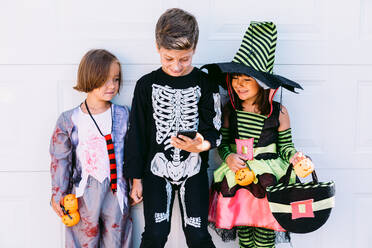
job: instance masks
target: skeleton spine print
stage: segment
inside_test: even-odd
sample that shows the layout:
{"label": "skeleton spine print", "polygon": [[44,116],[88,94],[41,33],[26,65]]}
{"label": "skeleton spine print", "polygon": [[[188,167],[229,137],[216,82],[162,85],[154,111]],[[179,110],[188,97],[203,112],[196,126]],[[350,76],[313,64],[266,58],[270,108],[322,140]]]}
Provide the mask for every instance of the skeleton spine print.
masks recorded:
{"label": "skeleton spine print", "polygon": [[[198,124],[198,106],[197,106],[201,93],[200,87],[198,86],[185,89],[173,89],[168,86],[162,86],[154,84],[152,87],[152,100],[154,112],[153,116],[155,120],[157,132],[156,135],[156,140],[159,145],[166,139],[169,140],[171,134],[175,133],[180,130],[197,130]],[[168,142],[165,149],[169,149],[169,142]]]}

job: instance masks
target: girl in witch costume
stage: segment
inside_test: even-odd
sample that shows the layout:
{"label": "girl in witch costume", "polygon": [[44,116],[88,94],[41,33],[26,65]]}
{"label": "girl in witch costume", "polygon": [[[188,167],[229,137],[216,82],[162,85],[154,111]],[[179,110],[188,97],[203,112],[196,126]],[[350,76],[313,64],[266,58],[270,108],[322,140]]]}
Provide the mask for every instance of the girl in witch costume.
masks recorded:
{"label": "girl in witch costume", "polygon": [[[290,163],[295,164],[305,157],[301,153],[297,152],[292,142],[290,123],[288,113],[285,107],[272,99],[280,86],[294,92],[295,88],[302,89],[300,85],[286,78],[272,74],[274,61],[277,34],[275,25],[271,22],[252,22],[245,34],[241,47],[235,56],[233,62],[227,63],[210,64],[202,66],[208,70],[209,76],[228,91],[230,100],[223,108],[222,142],[218,148],[219,154],[224,163],[214,172],[214,183],[212,187],[209,214],[209,221],[213,223],[217,232],[224,240],[235,239],[236,230],[239,238],[240,247],[275,247],[276,234],[285,231],[276,221],[270,210],[266,195],[266,187],[277,184],[284,176]],[[250,184],[245,183],[237,184],[235,172],[247,167],[254,174]],[[296,176],[293,172],[291,178],[292,183],[296,180]]]}
{"label": "girl in witch costume", "polygon": [[87,93],[87,99],[79,106],[60,115],[53,133],[50,145],[51,162],[52,192],[51,205],[60,218],[63,214],[61,207],[65,195],[72,193],[78,198],[78,207],[81,218],[78,224],[71,227],[66,227],[66,247],[131,247],[132,222],[129,216],[128,185],[123,176],[124,137],[126,133],[129,114],[128,108],[111,103],[112,98],[118,93],[122,81],[120,64],[116,57],[105,50],[91,50],[83,57],[78,69],[78,81],[74,89]]}

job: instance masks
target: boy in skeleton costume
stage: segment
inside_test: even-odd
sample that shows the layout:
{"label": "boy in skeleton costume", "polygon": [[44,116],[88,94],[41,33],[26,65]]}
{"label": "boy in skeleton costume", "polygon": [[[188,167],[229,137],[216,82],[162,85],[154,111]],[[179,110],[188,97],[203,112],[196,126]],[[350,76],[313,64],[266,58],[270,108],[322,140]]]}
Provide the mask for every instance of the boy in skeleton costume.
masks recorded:
{"label": "boy in skeleton costume", "polygon": [[[178,9],[170,9],[163,14],[158,21],[156,28],[156,44],[161,60],[162,67],[144,76],[137,82],[133,99],[129,128],[126,141],[124,175],[134,179],[131,196],[135,204],[144,199],[145,230],[142,236],[141,247],[164,247],[170,230],[171,212],[176,190],[177,190],[183,219],[183,229],[189,247],[214,247],[213,243],[207,229],[208,199],[208,178],[207,174],[208,160],[208,150],[217,146],[220,141],[219,131],[221,124],[220,100],[217,87],[208,81],[206,74],[192,66],[192,59],[198,39],[198,27],[195,18],[185,11]],[[178,131],[197,131],[196,137],[192,139],[181,135],[177,136]]]}

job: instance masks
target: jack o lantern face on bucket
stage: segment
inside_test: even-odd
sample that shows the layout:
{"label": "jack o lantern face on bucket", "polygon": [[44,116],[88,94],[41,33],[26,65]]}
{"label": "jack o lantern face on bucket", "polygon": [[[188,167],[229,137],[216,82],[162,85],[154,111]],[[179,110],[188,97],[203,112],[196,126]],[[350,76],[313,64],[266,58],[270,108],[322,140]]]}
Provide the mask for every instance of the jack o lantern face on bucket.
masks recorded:
{"label": "jack o lantern face on bucket", "polygon": [[312,162],[309,158],[305,158],[293,166],[295,170],[296,175],[302,178],[304,178],[306,177],[314,171],[314,166]]}
{"label": "jack o lantern face on bucket", "polygon": [[236,183],[242,186],[246,186],[250,184],[254,181],[255,177],[255,175],[253,171],[252,171],[248,168],[245,168],[238,170],[235,175],[235,177]]}
{"label": "jack o lantern face on bucket", "polygon": [[66,211],[73,212],[77,211],[78,209],[78,200],[75,196],[74,194],[69,194],[65,196],[63,200],[63,204],[66,210]]}

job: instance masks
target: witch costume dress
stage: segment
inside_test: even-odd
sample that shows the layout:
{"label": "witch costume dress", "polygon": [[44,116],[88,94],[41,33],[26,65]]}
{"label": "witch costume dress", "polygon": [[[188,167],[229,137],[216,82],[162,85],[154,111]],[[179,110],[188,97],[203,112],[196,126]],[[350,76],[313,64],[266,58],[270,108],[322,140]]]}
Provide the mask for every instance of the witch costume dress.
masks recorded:
{"label": "witch costume dress", "polygon": [[[276,25],[271,22],[252,22],[246,32],[240,47],[232,62],[205,65],[201,68],[206,68],[210,77],[221,86],[228,91],[230,100],[224,108],[224,120],[228,119],[229,128],[221,128],[222,141],[218,149],[219,154],[223,162],[214,173],[214,181],[212,185],[209,212],[209,220],[224,241],[235,239],[237,230],[241,247],[275,247],[275,235],[279,233],[287,231],[281,227],[271,213],[266,194],[266,187],[279,183],[286,173],[290,160],[297,151],[292,142],[291,129],[278,132],[281,104],[272,100],[280,86],[295,93],[295,88],[303,89],[299,84],[281,76],[273,74],[273,68],[277,36]],[[237,100],[237,96],[231,86],[231,73],[244,74],[255,78],[259,85],[265,89],[270,89],[269,101],[271,109],[269,115],[264,115],[242,111]],[[256,174],[254,182],[246,186],[238,185],[235,180],[235,173],[227,166],[226,159],[231,153],[237,153],[237,146],[239,140],[247,140],[253,138],[252,160],[247,160],[246,165]],[[289,182],[297,181],[293,171]]]}

